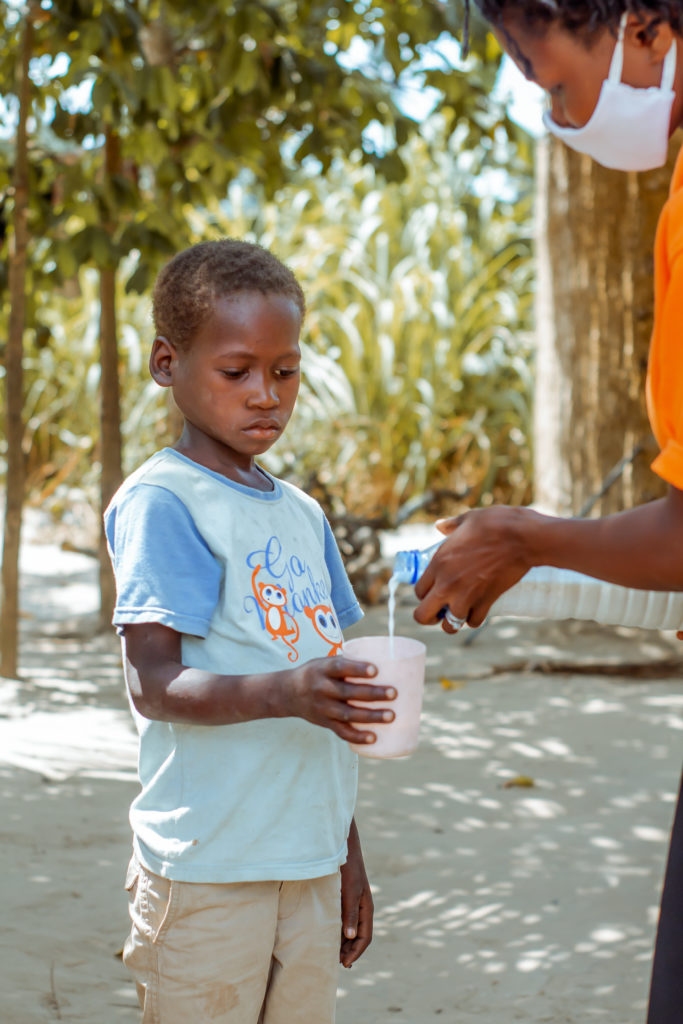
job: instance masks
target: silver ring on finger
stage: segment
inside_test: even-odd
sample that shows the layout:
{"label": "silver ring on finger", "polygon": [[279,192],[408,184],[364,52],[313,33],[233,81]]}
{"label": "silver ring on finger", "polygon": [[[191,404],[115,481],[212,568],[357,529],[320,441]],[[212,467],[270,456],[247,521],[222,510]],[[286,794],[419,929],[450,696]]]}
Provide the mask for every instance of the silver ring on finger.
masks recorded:
{"label": "silver ring on finger", "polygon": [[446,609],[444,616],[445,621],[455,630],[458,631],[466,624],[466,618],[461,618],[454,615],[450,609]]}

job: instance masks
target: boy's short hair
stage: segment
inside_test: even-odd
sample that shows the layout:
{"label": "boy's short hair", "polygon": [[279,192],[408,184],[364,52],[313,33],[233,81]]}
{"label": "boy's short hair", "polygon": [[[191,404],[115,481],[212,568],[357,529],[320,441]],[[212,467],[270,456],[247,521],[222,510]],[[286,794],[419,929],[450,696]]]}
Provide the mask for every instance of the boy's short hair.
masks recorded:
{"label": "boy's short hair", "polygon": [[285,296],[294,302],[303,318],[305,314],[305,299],[302,289],[293,272],[269,251],[257,244],[231,238],[199,243],[177,254],[160,272],[153,290],[153,317],[157,335],[163,336],[180,349],[188,347],[193,337],[212,313],[217,300],[246,291],[258,291],[265,295],[274,294]]}

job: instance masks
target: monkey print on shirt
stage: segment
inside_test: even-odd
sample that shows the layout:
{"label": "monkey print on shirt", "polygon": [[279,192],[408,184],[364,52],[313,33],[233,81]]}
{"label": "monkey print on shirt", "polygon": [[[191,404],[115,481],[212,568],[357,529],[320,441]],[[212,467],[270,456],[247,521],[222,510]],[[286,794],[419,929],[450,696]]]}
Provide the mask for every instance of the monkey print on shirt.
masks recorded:
{"label": "monkey print on shirt", "polygon": [[319,604],[312,608],[307,606],[304,609],[304,613],[311,621],[316,631],[330,647],[326,655],[331,656],[341,653],[343,638],[342,633],[333,610],[329,605]]}
{"label": "monkey print on shirt", "polygon": [[252,574],[252,588],[254,597],[265,614],[264,627],[270,634],[273,640],[281,639],[290,649],[288,653],[288,659],[293,662],[297,660],[299,656],[295,645],[299,637],[299,628],[295,619],[286,611],[287,595],[286,589],[274,583],[266,582],[257,582],[257,576],[262,567],[258,564]]}
{"label": "monkey print on shirt", "polygon": [[286,645],[288,661],[295,662],[299,657],[297,646],[302,629],[313,629],[329,648],[325,653],[330,657],[340,652],[343,638],[330,597],[329,589],[324,578],[316,575],[308,561],[296,555],[286,555],[278,536],[271,536],[262,548],[249,552],[245,561],[251,572],[251,591],[244,599],[244,607],[247,612],[257,611],[262,628],[269,633],[272,640]]}

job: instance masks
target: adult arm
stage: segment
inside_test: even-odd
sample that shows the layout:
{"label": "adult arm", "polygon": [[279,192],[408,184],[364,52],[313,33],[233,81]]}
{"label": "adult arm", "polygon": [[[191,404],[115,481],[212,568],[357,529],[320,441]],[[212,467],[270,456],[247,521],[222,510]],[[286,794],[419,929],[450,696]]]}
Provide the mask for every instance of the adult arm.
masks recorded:
{"label": "adult arm", "polygon": [[435,554],[415,588],[420,603],[414,613],[415,619],[422,624],[434,624],[441,608],[448,606],[455,616],[466,619],[471,626],[481,625],[494,601],[521,578],[531,567],[544,565],[570,569],[627,587],[652,590],[683,590],[683,491],[671,486],[666,497],[625,512],[595,520],[565,519],[543,515],[529,509],[502,506],[472,511],[438,524],[449,536]]}
{"label": "adult arm", "polygon": [[276,672],[239,675],[218,674],[182,665],[181,634],[165,625],[153,622],[125,625],[124,632],[126,681],[136,710],[148,719],[202,725],[224,725],[265,718],[300,717],[314,724],[331,729],[342,739],[354,742],[375,742],[375,733],[358,731],[351,723],[361,725],[393,720],[394,714],[391,710],[357,707],[348,701],[391,701],[396,695],[395,688],[346,681],[350,678],[372,678],[376,673],[376,666],[342,657],[314,659],[297,667]]}

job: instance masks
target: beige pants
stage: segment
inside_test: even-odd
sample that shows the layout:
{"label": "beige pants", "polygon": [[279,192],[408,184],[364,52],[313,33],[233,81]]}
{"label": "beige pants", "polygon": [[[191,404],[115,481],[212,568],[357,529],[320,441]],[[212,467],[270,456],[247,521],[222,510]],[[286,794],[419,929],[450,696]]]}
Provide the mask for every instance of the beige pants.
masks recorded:
{"label": "beige pants", "polygon": [[303,881],[214,884],[174,882],[149,873],[132,859],[125,885],[129,893],[132,928],[124,948],[124,962],[135,978],[145,1024],[196,1024],[213,1021],[229,1024],[334,1024],[341,931],[339,874]]}

